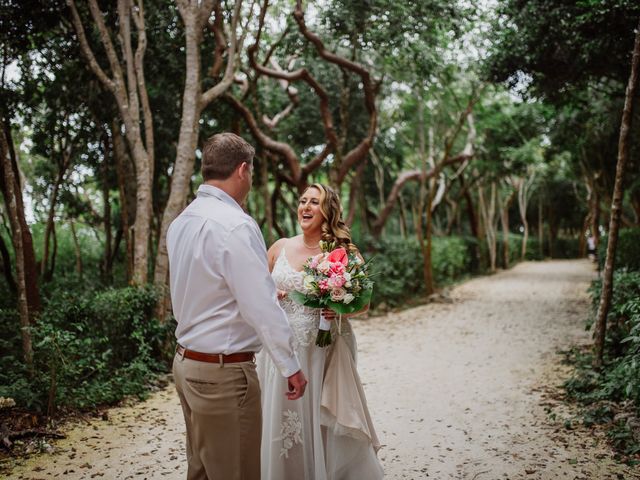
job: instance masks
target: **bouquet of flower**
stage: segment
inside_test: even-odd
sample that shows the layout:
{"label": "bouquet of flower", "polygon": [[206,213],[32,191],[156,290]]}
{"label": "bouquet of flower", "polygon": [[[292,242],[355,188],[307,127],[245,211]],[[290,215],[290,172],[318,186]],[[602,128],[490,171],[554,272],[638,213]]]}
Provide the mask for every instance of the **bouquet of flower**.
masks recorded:
{"label": "bouquet of flower", "polygon": [[[305,306],[316,308],[329,308],[340,315],[357,312],[365,307],[370,301],[374,283],[369,279],[368,270],[368,263],[364,262],[354,253],[350,253],[344,248],[335,248],[335,244],[321,241],[320,246],[323,252],[310,258],[303,267],[304,275],[302,291],[293,291],[289,295],[293,300]],[[321,316],[319,331],[316,341],[316,345],[323,347],[331,344],[330,323]]]}

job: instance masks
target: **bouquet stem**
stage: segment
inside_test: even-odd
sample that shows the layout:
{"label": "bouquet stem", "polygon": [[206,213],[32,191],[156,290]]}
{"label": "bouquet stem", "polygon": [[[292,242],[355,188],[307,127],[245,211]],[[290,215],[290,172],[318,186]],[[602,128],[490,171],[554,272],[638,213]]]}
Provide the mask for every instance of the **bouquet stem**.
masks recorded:
{"label": "bouquet stem", "polygon": [[323,314],[321,312],[320,317],[319,329],[315,344],[321,347],[325,347],[331,344],[331,334],[330,330],[331,326],[331,323],[325,319]]}

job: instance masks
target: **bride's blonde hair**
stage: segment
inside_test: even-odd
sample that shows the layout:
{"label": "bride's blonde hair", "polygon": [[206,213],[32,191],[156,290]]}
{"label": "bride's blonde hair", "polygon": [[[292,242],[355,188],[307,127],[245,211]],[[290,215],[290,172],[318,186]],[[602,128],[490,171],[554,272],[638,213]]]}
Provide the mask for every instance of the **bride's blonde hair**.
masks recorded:
{"label": "bride's blonde hair", "polygon": [[318,183],[314,183],[306,188],[305,192],[311,188],[317,189],[320,193],[320,210],[325,220],[322,226],[322,240],[329,242],[335,242],[336,247],[343,247],[349,251],[356,251],[356,246],[352,243],[350,230],[344,222],[342,218],[342,207],[339,196],[331,187]]}

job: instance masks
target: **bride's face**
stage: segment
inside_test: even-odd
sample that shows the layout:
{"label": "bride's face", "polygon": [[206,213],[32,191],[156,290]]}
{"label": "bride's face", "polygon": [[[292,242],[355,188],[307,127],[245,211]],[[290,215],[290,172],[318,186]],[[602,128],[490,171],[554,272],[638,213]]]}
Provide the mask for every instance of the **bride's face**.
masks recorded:
{"label": "bride's face", "polygon": [[316,230],[320,231],[324,220],[321,210],[320,204],[321,202],[321,193],[317,188],[309,187],[302,195],[299,200],[297,212],[298,216],[298,221],[302,230],[306,232]]}

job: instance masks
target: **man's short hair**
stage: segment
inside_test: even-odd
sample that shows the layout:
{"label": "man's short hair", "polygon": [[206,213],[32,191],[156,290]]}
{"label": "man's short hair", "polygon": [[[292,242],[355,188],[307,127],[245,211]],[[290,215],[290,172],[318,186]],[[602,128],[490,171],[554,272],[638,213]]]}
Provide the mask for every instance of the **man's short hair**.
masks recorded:
{"label": "man's short hair", "polygon": [[202,165],[202,175],[204,180],[223,180],[228,178],[238,166],[244,162],[252,165],[255,149],[247,142],[239,136],[229,132],[212,135],[205,143],[203,148]]}

